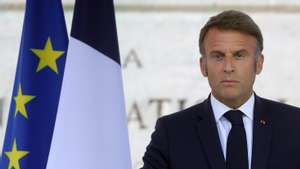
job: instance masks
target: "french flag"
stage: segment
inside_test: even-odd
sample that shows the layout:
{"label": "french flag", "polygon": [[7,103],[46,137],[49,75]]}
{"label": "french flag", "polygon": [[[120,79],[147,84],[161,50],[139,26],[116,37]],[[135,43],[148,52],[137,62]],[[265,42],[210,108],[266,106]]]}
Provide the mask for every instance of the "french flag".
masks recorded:
{"label": "french flag", "polygon": [[46,169],[131,169],[131,165],[128,136],[127,123],[125,108],[120,60],[115,19],[113,0],[76,0],[71,33],[65,70],[60,100],[48,162]]}

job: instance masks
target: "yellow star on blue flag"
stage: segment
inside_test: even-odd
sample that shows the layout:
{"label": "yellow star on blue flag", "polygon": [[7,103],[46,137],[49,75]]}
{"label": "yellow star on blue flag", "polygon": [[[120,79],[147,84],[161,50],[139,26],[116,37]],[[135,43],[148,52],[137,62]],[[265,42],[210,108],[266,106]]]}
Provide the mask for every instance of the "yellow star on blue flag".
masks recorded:
{"label": "yellow star on blue flag", "polygon": [[48,67],[56,73],[58,74],[58,70],[56,60],[62,56],[65,52],[63,51],[58,51],[54,50],[52,45],[51,38],[49,37],[45,45],[44,49],[36,49],[32,48],[31,50],[40,60],[36,71],[38,72],[43,69],[43,68]]}
{"label": "yellow star on blue flag", "polygon": [[68,39],[63,10],[61,0],[26,0],[26,5],[21,42],[16,73],[11,101],[2,152],[4,153],[0,156],[0,169],[44,169],[46,168],[56,117],[60,95],[68,45]]}
{"label": "yellow star on blue flag", "polygon": [[21,169],[20,166],[20,162],[18,162],[30,152],[26,151],[18,150],[17,145],[16,139],[14,139],[13,146],[12,145],[12,150],[10,151],[5,152],[6,155],[9,159],[9,165],[8,169],[13,169],[11,168],[17,169]]}
{"label": "yellow star on blue flag", "polygon": [[25,107],[27,103],[31,101],[31,100],[35,98],[35,96],[29,95],[23,95],[22,89],[20,84],[18,90],[18,95],[14,97],[14,98],[16,105],[15,116],[16,116],[18,112],[26,118],[28,118],[28,116],[27,112],[26,107]]}

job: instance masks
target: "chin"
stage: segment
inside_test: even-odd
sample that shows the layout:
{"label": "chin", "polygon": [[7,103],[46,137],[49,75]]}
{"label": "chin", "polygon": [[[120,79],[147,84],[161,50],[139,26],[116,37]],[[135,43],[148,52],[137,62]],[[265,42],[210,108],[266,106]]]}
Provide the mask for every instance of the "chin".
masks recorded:
{"label": "chin", "polygon": [[223,91],[221,95],[222,99],[227,100],[235,100],[241,98],[238,96],[240,96],[238,92],[234,91]]}

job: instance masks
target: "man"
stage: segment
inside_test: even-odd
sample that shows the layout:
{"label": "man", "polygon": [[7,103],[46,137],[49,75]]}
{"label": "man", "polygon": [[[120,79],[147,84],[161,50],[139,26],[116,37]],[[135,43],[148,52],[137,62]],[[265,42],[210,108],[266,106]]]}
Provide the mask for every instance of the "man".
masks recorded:
{"label": "man", "polygon": [[263,38],[260,29],[250,17],[244,13],[232,10],[223,12],[211,18],[201,30],[199,42],[201,56],[200,61],[201,72],[208,80],[211,90],[211,94],[204,102],[177,113],[163,117],[158,120],[150,143],[143,158],[144,164],[143,169],[300,169],[300,109],[295,107],[262,98],[256,95],[253,90],[253,86],[256,75],[262,71],[264,59],[262,52],[263,48]]}

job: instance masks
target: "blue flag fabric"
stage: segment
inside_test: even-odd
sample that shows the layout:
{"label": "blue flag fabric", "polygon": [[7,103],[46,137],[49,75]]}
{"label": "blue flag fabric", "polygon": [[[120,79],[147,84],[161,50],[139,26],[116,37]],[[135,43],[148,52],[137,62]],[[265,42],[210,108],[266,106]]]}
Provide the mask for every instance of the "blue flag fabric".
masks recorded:
{"label": "blue flag fabric", "polygon": [[132,169],[131,165],[127,124],[124,95],[123,91],[122,72],[119,54],[116,25],[113,0],[76,0],[73,21],[66,65],[64,79],[56,123],[48,162],[47,169],[89,169],[93,168],[100,169]]}
{"label": "blue flag fabric", "polygon": [[6,131],[0,166],[1,169],[42,169],[46,168],[47,161],[55,122],[65,64],[68,42],[67,33],[61,0],[27,0],[26,5],[23,29],[20,48],[17,68],[11,102],[9,116]]}

